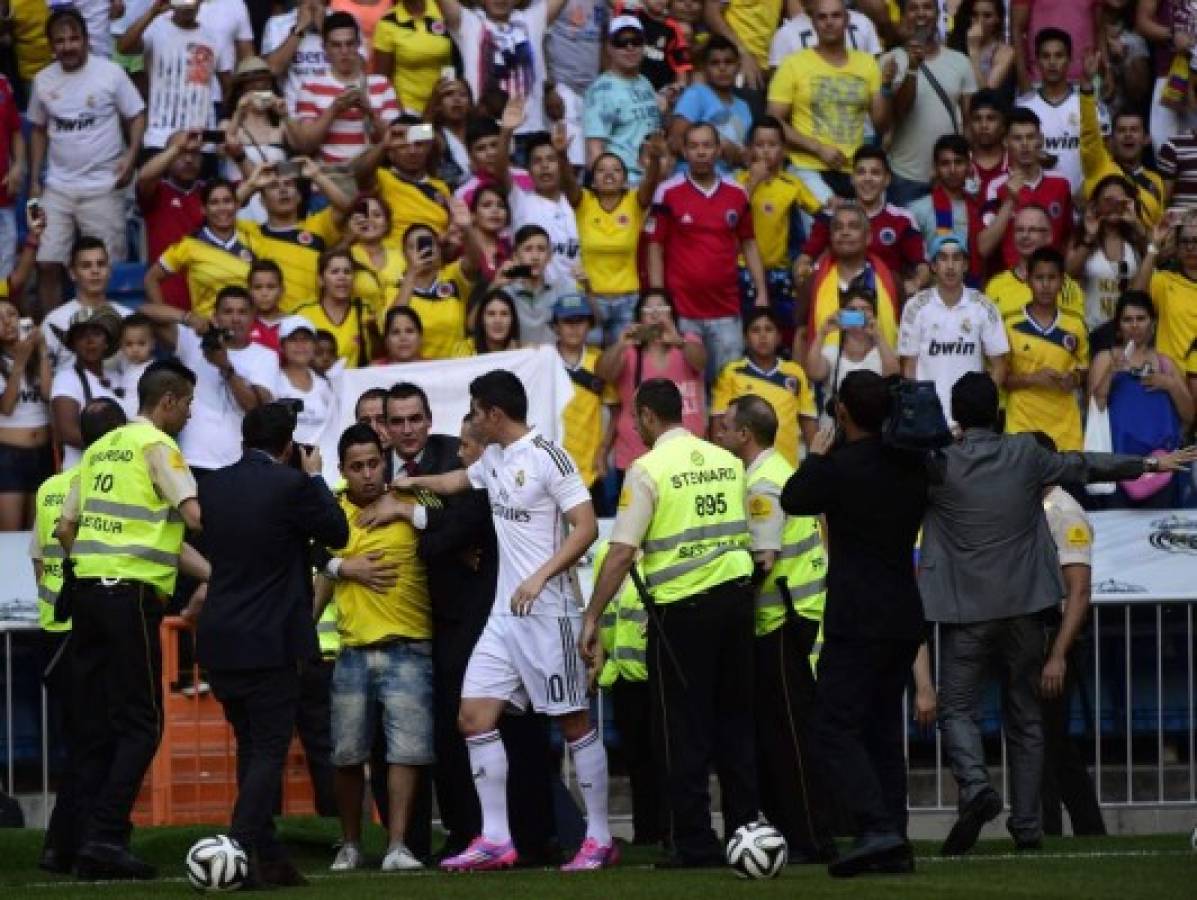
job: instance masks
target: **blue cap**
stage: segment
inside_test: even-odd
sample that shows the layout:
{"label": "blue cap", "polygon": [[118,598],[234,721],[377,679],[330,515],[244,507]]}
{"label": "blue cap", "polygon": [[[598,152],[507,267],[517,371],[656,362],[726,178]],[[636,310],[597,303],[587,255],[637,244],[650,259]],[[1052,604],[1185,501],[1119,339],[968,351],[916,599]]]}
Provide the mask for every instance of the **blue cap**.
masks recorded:
{"label": "blue cap", "polygon": [[552,311],[553,322],[565,319],[593,318],[593,312],[589,304],[582,296],[576,293],[571,293],[560,296],[554,304]]}
{"label": "blue cap", "polygon": [[929,251],[929,259],[933,262],[942,249],[950,244],[957,245],[966,255],[968,251],[966,239],[955,233],[938,235],[931,240]]}

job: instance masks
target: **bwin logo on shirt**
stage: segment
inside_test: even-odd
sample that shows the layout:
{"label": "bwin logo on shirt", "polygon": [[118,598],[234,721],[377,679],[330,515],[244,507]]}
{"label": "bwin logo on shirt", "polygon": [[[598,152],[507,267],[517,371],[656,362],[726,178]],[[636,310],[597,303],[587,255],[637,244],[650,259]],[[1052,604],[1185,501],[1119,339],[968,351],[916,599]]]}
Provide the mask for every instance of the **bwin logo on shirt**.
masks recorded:
{"label": "bwin logo on shirt", "polygon": [[953,355],[968,356],[975,355],[977,346],[974,341],[966,341],[962,338],[958,338],[953,342],[931,340],[928,347],[928,355],[932,356],[945,355],[943,356]]}

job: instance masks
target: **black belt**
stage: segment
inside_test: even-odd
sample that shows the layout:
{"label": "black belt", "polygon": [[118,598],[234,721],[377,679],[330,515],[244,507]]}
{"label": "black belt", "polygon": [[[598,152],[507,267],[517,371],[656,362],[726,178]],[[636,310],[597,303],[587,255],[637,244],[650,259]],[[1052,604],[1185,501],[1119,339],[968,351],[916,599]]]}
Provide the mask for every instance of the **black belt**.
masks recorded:
{"label": "black belt", "polygon": [[78,577],[75,582],[79,587],[112,593],[123,593],[136,589],[152,589],[151,584],[129,579],[115,579],[84,577]]}
{"label": "black belt", "polygon": [[344,649],[363,650],[374,650],[385,649],[392,646],[404,644],[410,645],[431,643],[431,638],[415,638],[404,636],[396,636],[376,641],[368,644],[348,645],[344,645]]}

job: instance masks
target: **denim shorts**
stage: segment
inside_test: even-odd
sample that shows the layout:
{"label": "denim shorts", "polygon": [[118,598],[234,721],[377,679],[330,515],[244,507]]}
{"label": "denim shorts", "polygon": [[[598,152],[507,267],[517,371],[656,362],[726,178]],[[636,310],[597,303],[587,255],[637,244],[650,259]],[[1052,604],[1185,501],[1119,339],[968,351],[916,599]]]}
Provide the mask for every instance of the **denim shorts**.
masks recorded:
{"label": "denim shorts", "polygon": [[343,646],[336,659],[331,686],[331,722],[334,747],[332,761],[335,766],[355,766],[368,762],[380,706],[388,763],[415,766],[429,765],[434,761],[433,742],[433,671],[430,641],[396,641],[387,644],[364,647]]}

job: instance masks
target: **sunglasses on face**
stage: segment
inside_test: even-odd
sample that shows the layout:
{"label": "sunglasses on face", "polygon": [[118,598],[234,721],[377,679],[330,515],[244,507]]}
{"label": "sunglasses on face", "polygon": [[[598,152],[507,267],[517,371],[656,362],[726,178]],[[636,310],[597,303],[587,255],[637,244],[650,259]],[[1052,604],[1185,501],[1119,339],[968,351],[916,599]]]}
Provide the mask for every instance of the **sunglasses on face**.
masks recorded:
{"label": "sunglasses on face", "polygon": [[639,48],[644,45],[643,39],[638,37],[614,38],[611,43],[615,49],[624,49]]}

